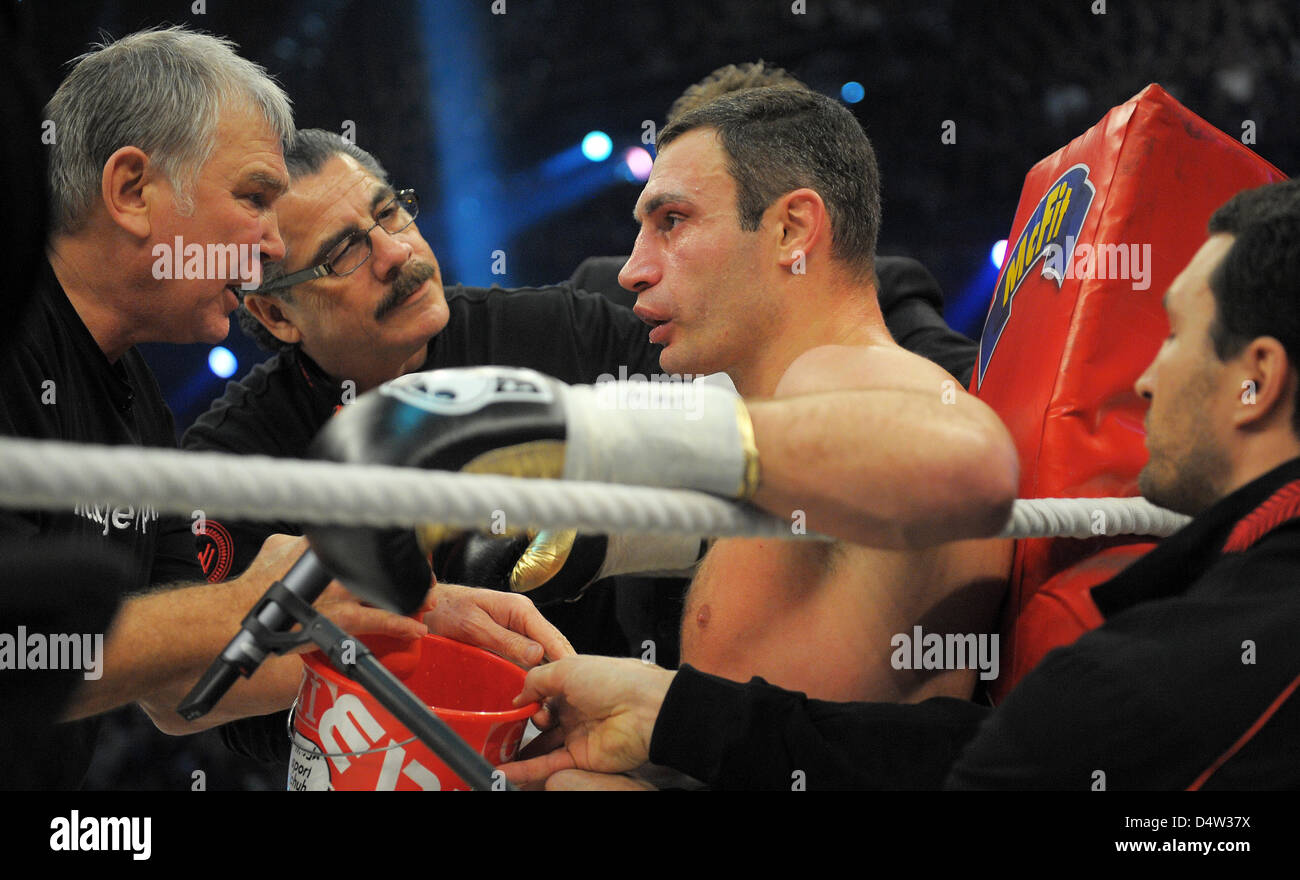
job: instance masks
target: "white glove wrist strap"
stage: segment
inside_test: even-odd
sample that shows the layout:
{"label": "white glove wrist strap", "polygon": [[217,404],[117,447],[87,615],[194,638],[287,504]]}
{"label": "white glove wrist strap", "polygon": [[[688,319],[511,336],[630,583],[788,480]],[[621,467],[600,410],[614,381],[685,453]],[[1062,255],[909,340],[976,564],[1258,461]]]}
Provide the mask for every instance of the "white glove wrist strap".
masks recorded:
{"label": "white glove wrist strap", "polygon": [[573,386],[564,389],[567,424],[564,477],[569,479],[694,489],[729,498],[749,498],[757,486],[758,464],[749,417],[740,398],[726,390],[697,383],[673,382],[608,382],[593,386]]}

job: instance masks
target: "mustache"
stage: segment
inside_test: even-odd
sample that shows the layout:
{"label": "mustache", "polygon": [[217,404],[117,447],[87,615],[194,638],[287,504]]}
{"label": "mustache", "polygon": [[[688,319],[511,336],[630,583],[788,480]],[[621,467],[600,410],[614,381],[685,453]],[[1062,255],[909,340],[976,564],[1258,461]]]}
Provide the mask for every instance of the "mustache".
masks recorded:
{"label": "mustache", "polygon": [[403,269],[391,286],[389,294],[381,301],[375,312],[375,319],[380,320],[396,308],[407,297],[437,273],[432,264],[422,261],[414,261]]}

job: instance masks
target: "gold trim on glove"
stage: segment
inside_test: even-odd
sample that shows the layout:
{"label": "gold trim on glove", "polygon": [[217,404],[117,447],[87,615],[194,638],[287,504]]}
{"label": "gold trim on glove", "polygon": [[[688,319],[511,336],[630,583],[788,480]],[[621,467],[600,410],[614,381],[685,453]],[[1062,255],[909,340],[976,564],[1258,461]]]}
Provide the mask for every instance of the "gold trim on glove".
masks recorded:
{"label": "gold trim on glove", "polygon": [[[557,440],[538,440],[489,450],[477,456],[460,469],[462,473],[489,474],[508,476],[559,479],[564,474],[565,442]],[[458,538],[466,529],[433,523],[428,523],[415,527],[417,542],[423,554],[428,557],[439,544]],[[508,524],[502,535],[518,534],[522,529],[512,527]]]}
{"label": "gold trim on glove", "polygon": [[745,460],[741,483],[735,497],[743,501],[750,501],[758,489],[760,476],[759,454],[757,449],[754,430],[750,416],[742,399],[737,398],[735,402],[737,414],[737,424]]}
{"label": "gold trim on glove", "polygon": [[459,470],[464,473],[493,474],[507,476],[558,479],[563,476],[565,453],[565,442],[558,440],[537,440],[506,447],[491,449],[477,456]]}
{"label": "gold trim on glove", "polygon": [[543,530],[538,533],[515,564],[510,575],[510,589],[517,593],[526,593],[547,583],[562,569],[570,555],[578,534],[576,530]]}

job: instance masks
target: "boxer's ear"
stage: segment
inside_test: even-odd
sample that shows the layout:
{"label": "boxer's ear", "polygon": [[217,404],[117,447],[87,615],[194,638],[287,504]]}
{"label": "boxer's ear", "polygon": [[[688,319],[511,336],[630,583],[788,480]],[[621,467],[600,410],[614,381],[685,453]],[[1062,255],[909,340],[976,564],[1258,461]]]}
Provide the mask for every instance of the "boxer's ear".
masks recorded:
{"label": "boxer's ear", "polygon": [[289,344],[296,344],[302,341],[302,334],[284,308],[282,303],[271,296],[253,293],[249,293],[244,298],[244,306],[269,332],[282,342]]}
{"label": "boxer's ear", "polygon": [[134,146],[125,146],[113,153],[105,163],[101,177],[101,197],[108,215],[114,222],[132,235],[145,240],[151,235],[151,212],[159,209],[163,199],[173,202],[174,196],[170,184],[158,174],[156,167],[151,165],[148,154]]}
{"label": "boxer's ear", "polygon": [[801,188],[792,191],[777,199],[768,210],[768,219],[777,237],[778,259],[780,266],[803,275],[810,254],[823,238],[829,240],[830,222],[826,207],[820,195],[811,189]]}

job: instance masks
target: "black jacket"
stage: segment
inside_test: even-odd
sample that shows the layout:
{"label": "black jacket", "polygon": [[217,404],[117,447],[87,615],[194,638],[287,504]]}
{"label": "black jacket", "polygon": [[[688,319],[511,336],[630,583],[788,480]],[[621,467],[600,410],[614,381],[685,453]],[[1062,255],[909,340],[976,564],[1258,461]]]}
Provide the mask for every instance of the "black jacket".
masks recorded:
{"label": "black jacket", "polygon": [[[59,511],[0,509],[0,633],[13,637],[21,625],[30,633],[103,635],[115,608],[126,594],[156,585],[201,580],[189,519],[159,513],[148,504],[113,505],[88,497]],[[173,418],[143,357],[132,347],[111,365],[46,263],[27,312],[0,353],[0,434],[34,439],[114,445],[175,447]],[[86,777],[99,727],[99,717],[54,725],[63,701],[89,672],[10,669],[11,658],[0,658],[4,715],[0,720],[0,788],[78,788]]]}
{"label": "black jacket", "polygon": [[[490,364],[533,368],[569,383],[593,383],[605,372],[616,377],[621,365],[630,373],[657,374],[660,346],[649,344],[646,326],[627,310],[615,308],[599,296],[575,291],[566,286],[506,290],[452,286],[446,292],[450,315],[447,327],[431,339],[423,370]],[[296,349],[288,349],[258,365],[239,381],[227,383],[226,391],[182,436],[183,449],[303,459],[314,436],[347,398],[345,387]],[[302,534],[301,524],[286,522],[209,522],[210,534],[201,539],[200,555],[210,579],[217,580],[241,573],[254,558],[266,537],[274,533]]]}

